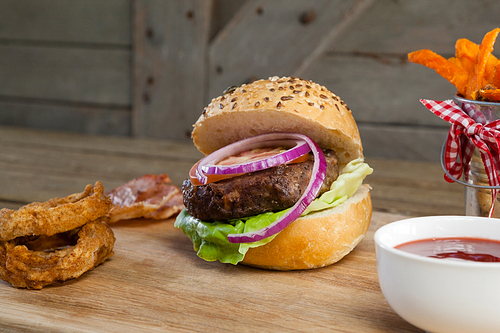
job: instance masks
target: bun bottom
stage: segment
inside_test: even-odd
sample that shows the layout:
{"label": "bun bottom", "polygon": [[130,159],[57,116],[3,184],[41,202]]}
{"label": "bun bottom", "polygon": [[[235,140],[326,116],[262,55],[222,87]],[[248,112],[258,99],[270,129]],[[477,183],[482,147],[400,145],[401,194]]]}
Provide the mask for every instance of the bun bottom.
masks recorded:
{"label": "bun bottom", "polygon": [[354,249],[357,244],[362,240],[368,229],[372,213],[372,204],[368,185],[362,185],[354,195],[337,207],[308,215],[295,221],[286,228],[269,243],[263,246],[249,249],[241,263],[251,266],[273,270],[297,270],[318,268],[330,265],[340,260]]}

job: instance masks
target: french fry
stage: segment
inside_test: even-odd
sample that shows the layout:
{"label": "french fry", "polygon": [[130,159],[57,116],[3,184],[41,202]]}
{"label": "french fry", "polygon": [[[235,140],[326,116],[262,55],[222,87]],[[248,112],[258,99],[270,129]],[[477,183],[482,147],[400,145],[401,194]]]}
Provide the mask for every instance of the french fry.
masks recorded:
{"label": "french fry", "polygon": [[465,70],[466,70],[466,67],[465,69],[462,63],[459,58],[454,57],[450,57],[449,59],[448,57],[448,61],[460,67]]}
{"label": "french fry", "polygon": [[490,55],[493,50],[494,45],[497,37],[500,31],[500,28],[496,28],[485,35],[481,44],[471,73],[467,85],[465,97],[469,99],[474,99],[474,95],[476,95],[480,89],[486,85],[487,81],[485,77],[486,66]]}
{"label": "french fry", "polygon": [[457,88],[458,94],[470,99],[493,101],[500,102],[500,59],[496,57],[492,54],[496,40],[500,32],[500,27],[486,33],[482,41],[479,45],[465,38],[457,39],[455,46],[455,57],[451,57],[447,59],[430,50],[421,50],[409,53],[408,58],[409,62],[417,63],[433,69]]}
{"label": "french fry", "polygon": [[469,73],[471,72],[479,50],[479,45],[467,39],[463,38],[462,39],[458,39],[455,45],[455,56],[460,62],[465,70]]}
{"label": "french fry", "polygon": [[491,84],[497,88],[500,88],[500,60],[497,65],[495,67],[493,74],[493,76],[490,82],[491,82]]}
{"label": "french fry", "polygon": [[[479,51],[479,45],[467,39],[463,38],[458,40],[457,41],[455,47],[455,56],[461,63],[463,68],[469,73],[471,72]],[[495,71],[495,67],[500,64],[500,60],[492,54],[490,54],[486,65],[484,77],[488,82],[492,83]]]}
{"label": "french fry", "polygon": [[460,94],[465,94],[467,90],[468,74],[463,68],[455,63],[428,49],[424,49],[418,51],[412,52],[408,54],[408,61],[415,63],[420,64],[435,70],[438,74],[447,80],[455,86]]}
{"label": "french fry", "polygon": [[492,83],[494,75],[495,75],[495,69],[498,64],[500,64],[500,60],[492,54],[490,54],[486,65],[484,77],[488,82]]}
{"label": "french fry", "polygon": [[500,89],[480,89],[478,92],[479,98],[476,99],[478,99],[486,101],[495,102],[499,102],[500,100]]}

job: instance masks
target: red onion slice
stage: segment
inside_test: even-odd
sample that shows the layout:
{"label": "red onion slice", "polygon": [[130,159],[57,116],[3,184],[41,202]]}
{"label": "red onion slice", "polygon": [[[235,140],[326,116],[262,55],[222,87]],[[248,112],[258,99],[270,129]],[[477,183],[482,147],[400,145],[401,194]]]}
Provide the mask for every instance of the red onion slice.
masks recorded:
{"label": "red onion slice", "polygon": [[[201,160],[196,169],[196,176],[202,185],[208,183],[207,174],[240,174],[262,170],[287,163],[308,153],[311,151],[310,145],[304,140],[304,136],[294,136],[289,133],[270,133],[249,138],[233,143],[218,150],[207,156]],[[252,161],[245,163],[230,165],[215,165],[225,158],[251,149],[269,147],[276,147],[278,146],[294,146],[283,152],[267,158]]]}
{"label": "red onion slice", "polygon": [[[229,165],[224,165],[206,164],[201,166],[202,172],[205,174],[238,174],[258,171],[287,163],[310,152],[310,148],[305,141],[287,140],[267,141],[265,145],[280,146],[287,146],[295,144],[295,146],[285,151],[270,157],[265,158],[244,163]],[[259,147],[263,147],[262,143]]]}
{"label": "red onion slice", "polygon": [[287,134],[293,137],[299,137],[303,139],[307,142],[313,153],[314,157],[314,161],[312,173],[310,181],[302,197],[280,218],[268,226],[256,231],[239,234],[228,234],[228,241],[232,243],[248,243],[262,240],[278,233],[284,229],[290,224],[298,218],[316,197],[325,179],[327,166],[326,160],[322,151],[316,143],[306,136],[299,134]]}

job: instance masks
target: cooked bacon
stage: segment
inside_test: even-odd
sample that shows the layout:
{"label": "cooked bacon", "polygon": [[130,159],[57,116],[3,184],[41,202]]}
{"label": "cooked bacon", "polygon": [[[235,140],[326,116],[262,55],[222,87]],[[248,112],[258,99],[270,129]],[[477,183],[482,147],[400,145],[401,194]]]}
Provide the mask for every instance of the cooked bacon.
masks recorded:
{"label": "cooked bacon", "polygon": [[109,214],[110,224],[121,220],[132,219],[141,217],[155,219],[166,219],[178,213],[184,208],[182,200],[182,194],[179,188],[171,183],[170,178],[165,174],[156,175],[148,174],[132,180],[106,193],[114,205]]}

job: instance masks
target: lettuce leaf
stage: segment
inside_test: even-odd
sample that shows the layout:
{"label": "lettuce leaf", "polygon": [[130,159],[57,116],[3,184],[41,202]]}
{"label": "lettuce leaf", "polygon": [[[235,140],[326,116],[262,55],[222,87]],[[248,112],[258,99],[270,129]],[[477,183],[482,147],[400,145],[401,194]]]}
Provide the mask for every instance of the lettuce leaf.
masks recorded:
{"label": "lettuce leaf", "polygon": [[361,185],[365,177],[373,173],[373,169],[368,164],[364,163],[362,158],[358,158],[348,163],[344,168],[336,181],[332,183],[330,190],[326,192],[312,202],[306,209],[302,215],[303,216],[313,212],[336,207],[344,202],[356,192]]}
{"label": "lettuce leaf", "polygon": [[[199,257],[208,261],[214,261],[218,260],[223,263],[230,263],[235,265],[242,261],[248,249],[264,245],[274,239],[274,235],[258,242],[237,244],[231,243],[227,240],[227,234],[241,233],[258,230],[271,224],[284,214],[287,210],[276,212],[269,212],[246,218],[232,220],[221,222],[204,222],[189,215],[185,209],[177,217],[174,226],[180,228],[192,240],[194,249]],[[372,173],[373,169],[360,158],[349,162],[344,168],[336,181],[332,183],[331,188],[320,197],[314,200],[302,215],[304,216],[310,213],[335,207],[344,202],[357,191],[366,176]]]}

